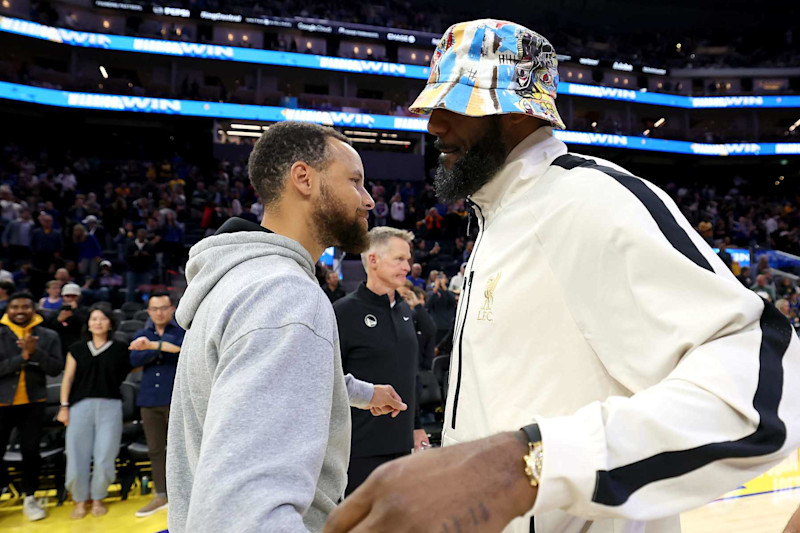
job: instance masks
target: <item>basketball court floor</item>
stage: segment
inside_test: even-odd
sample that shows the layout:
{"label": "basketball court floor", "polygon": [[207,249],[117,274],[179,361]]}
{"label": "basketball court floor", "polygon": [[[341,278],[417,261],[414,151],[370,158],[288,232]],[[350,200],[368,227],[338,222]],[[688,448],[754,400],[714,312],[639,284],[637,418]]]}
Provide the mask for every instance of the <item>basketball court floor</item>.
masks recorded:
{"label": "basketball court floor", "polygon": [[[768,472],[707,506],[682,515],[682,533],[781,533],[790,516],[800,504],[800,449],[788,459]],[[81,520],[70,520],[72,506],[69,502],[58,508],[52,496],[48,507],[48,517],[41,521],[33,523],[27,521],[22,514],[20,501],[11,500],[7,497],[0,499],[0,532],[7,533],[164,533],[167,528],[167,519],[165,511],[146,518],[135,518],[133,513],[149,501],[151,495],[142,496],[136,486],[125,502],[118,498],[118,486],[111,486],[111,496],[106,501],[109,512],[105,516],[96,518],[89,515]]]}

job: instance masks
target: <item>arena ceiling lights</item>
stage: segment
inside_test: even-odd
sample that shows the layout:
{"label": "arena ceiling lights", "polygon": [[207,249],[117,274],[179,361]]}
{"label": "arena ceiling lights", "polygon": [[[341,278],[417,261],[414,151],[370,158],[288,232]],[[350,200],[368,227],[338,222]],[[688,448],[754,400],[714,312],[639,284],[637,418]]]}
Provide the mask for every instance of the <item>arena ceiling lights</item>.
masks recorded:
{"label": "arena ceiling lights", "polygon": [[[429,68],[423,66],[275,51],[157,39],[137,38],[117,35],[82,32],[48,26],[20,19],[0,16],[0,31],[75,46],[138,53],[148,53],[181,57],[212,59],[247,63],[399,77],[409,79],[428,80]],[[800,108],[800,96],[743,96],[691,97],[618,88],[587,85],[561,81],[558,88],[559,94],[689,109],[752,108]]]}
{"label": "arena ceiling lights", "polygon": [[[0,81],[0,98],[22,102],[67,108],[150,113],[238,120],[242,121],[277,122],[292,120],[381,132],[413,132],[424,133],[427,129],[427,120],[422,118],[364,114],[251,105],[90,93],[83,93],[42,88]],[[555,136],[568,144],[588,145],[661,152],[716,156],[743,155],[751,156],[766,155],[800,155],[800,143],[740,143],[708,144],[607,134],[556,130]],[[248,132],[259,136],[258,132],[232,127],[230,131]]]}

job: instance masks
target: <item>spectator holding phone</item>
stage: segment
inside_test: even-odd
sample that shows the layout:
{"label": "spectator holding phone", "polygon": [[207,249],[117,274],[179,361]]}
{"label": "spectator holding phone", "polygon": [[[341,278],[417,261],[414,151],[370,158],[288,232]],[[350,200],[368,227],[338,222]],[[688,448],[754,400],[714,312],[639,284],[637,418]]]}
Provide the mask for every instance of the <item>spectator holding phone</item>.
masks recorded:
{"label": "spectator holding phone", "polygon": [[88,309],[84,306],[80,305],[81,293],[81,289],[76,283],[66,283],[61,290],[61,294],[63,302],[57,313],[46,320],[45,326],[58,334],[61,342],[62,355],[66,356],[69,346],[75,343],[81,338],[82,330],[88,317]]}

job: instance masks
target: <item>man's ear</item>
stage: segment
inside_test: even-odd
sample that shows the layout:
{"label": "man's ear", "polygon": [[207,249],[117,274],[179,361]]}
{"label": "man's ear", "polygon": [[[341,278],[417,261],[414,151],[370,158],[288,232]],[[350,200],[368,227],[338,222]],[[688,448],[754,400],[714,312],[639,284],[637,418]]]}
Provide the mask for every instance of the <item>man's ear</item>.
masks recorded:
{"label": "man's ear", "polygon": [[304,198],[309,198],[313,191],[313,185],[315,177],[314,169],[304,161],[296,161],[290,169],[286,187],[290,187]]}

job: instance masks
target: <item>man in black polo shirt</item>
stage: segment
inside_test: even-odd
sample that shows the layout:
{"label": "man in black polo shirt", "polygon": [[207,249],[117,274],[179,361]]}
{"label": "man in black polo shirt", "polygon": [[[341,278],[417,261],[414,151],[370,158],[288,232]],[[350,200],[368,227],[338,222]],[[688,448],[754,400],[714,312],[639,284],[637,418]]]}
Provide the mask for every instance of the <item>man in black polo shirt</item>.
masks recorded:
{"label": "man in black polo shirt", "polygon": [[351,408],[353,436],[346,494],[350,494],[380,465],[428,444],[427,434],[420,427],[416,405],[416,377],[419,357],[416,331],[409,306],[396,291],[404,285],[409,270],[410,246],[413,236],[410,232],[389,227],[377,227],[370,231],[370,247],[361,257],[367,272],[367,281],[359,286],[357,290],[333,304],[339,330],[343,369],[358,379],[391,384],[409,407],[395,418],[386,417],[374,418],[364,411]]}

